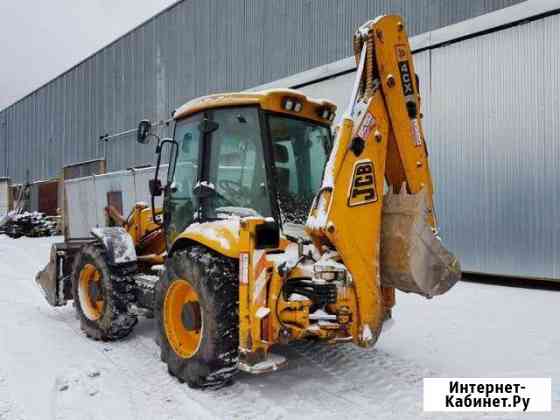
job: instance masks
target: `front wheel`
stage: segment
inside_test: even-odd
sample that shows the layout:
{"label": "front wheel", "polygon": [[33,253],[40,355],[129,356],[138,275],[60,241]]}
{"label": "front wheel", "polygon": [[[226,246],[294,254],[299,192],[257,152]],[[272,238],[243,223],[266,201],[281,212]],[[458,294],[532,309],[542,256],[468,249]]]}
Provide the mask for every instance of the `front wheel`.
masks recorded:
{"label": "front wheel", "polygon": [[130,334],[137,322],[137,316],[131,312],[130,305],[134,299],[133,289],[134,283],[131,273],[127,273],[124,268],[112,267],[106,261],[104,249],[97,244],[85,245],[75,259],[72,275],[72,288],[74,303],[81,326],[86,335],[94,339],[108,341],[120,339]]}
{"label": "front wheel", "polygon": [[238,366],[238,275],[237,262],[216,253],[202,246],[195,246],[188,249],[177,251],[166,262],[166,270],[157,286],[155,310],[161,349],[161,359],[167,364],[169,373],[193,388],[218,388],[231,383]]}

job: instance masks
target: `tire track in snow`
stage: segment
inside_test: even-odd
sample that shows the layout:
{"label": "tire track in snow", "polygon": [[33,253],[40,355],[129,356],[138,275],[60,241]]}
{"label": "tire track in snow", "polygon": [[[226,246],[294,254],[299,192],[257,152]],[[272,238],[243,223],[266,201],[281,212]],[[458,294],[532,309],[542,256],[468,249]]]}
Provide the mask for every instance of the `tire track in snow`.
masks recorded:
{"label": "tire track in snow", "polygon": [[159,356],[142,344],[142,337],[133,335],[123,340],[114,342],[95,341],[86,337],[81,330],[77,320],[67,312],[59,318],[63,322],[85,341],[115,369],[119,372],[123,384],[121,384],[122,394],[127,396],[129,408],[135,413],[134,418],[150,418],[183,419],[186,406],[195,418],[208,418],[206,409],[198,404],[197,400],[184,401],[184,397],[180,391],[159,360]]}
{"label": "tire track in snow", "polygon": [[[207,415],[203,418],[213,417],[221,419],[227,413],[229,418],[253,419],[270,418],[267,413],[268,409],[263,410],[263,406],[247,404],[251,401],[258,400],[258,394],[255,390],[238,384],[215,391],[211,390],[194,390],[179,382],[168,374],[166,366],[160,359],[159,348],[152,337],[138,335],[128,342],[117,342],[116,350],[123,351],[123,355],[131,355],[140,357],[145,370],[141,376],[153,378],[160,375],[161,380],[150,385],[151,392],[160,393],[164,398],[168,390],[172,390],[181,398],[177,398],[182,404],[184,415],[184,407],[194,402],[201,407],[201,412]],[[107,356],[113,358],[115,347]],[[155,326],[151,325],[151,330],[155,332]],[[154,322],[144,322],[149,325]]]}
{"label": "tire track in snow", "polygon": [[[147,335],[147,331],[155,331],[153,321],[142,319],[131,336],[123,340],[107,343],[93,341],[85,337],[73,316],[69,317],[67,313],[59,319],[65,323],[77,334],[84,337],[87,341],[125,376],[130,389],[133,388],[151,400],[150,414],[146,418],[184,418],[186,406],[188,407],[192,418],[198,419],[215,418],[223,419],[224,413],[228,413],[228,417],[243,419],[277,418],[277,410],[262,404],[249,404],[260,399],[258,390],[237,383],[232,386],[217,391],[207,390],[203,391],[190,389],[186,384],[182,384],[168,374],[166,367],[160,360],[159,348],[152,337]],[[143,418],[148,413],[142,413]],[[134,400],[129,403],[134,405]],[[282,410],[282,414],[287,414]]]}
{"label": "tire track in snow", "polygon": [[345,394],[351,403],[344,407],[341,418],[362,419],[370,419],[382,412],[384,419],[414,419],[423,418],[431,420],[441,419],[470,420],[477,418],[508,420],[516,418],[502,413],[440,413],[424,412],[422,407],[423,395],[423,378],[441,376],[436,372],[404,359],[399,358],[377,348],[365,349],[351,344],[334,346],[311,342],[300,342],[293,345],[294,350],[318,369],[323,371],[331,379],[322,381],[329,392]]}
{"label": "tire track in snow", "polygon": [[24,420],[25,418],[22,410],[12,399],[10,394],[9,389],[8,383],[6,378],[0,370],[0,420]]}
{"label": "tire track in snow", "polygon": [[[345,395],[350,402],[347,406],[345,412],[347,416],[354,413],[354,418],[370,418],[375,412],[392,413],[398,418],[416,418],[422,414],[421,400],[422,388],[422,379],[427,376],[435,376],[427,370],[408,361],[399,359],[376,348],[370,349],[363,349],[351,344],[332,346],[322,343],[303,342],[294,344],[294,350],[328,376],[329,380],[323,381],[327,390],[331,393]],[[394,401],[399,401],[398,408],[394,406]]]}
{"label": "tire track in snow", "polygon": [[[62,316],[58,317],[106,358],[125,376],[128,388],[135,388],[137,393],[151,399],[150,417],[164,415],[168,418],[180,418],[187,406],[193,412],[193,418],[223,418],[225,412],[228,418],[249,419],[267,418],[271,419],[294,418],[294,409],[299,408],[303,418],[309,416],[328,418],[370,418],[374,412],[395,412],[395,418],[417,418],[421,412],[421,385],[423,376],[431,376],[427,370],[406,361],[396,359],[392,356],[377,349],[361,349],[351,344],[334,346],[310,342],[294,343],[287,351],[293,353],[289,361],[293,366],[292,370],[280,371],[257,377],[241,374],[234,385],[217,391],[192,390],[169,375],[159,356],[159,346],[146,334],[148,330],[154,331],[153,321],[142,320],[135,332],[126,340],[109,343],[96,342],[88,339],[82,333],[76,320],[67,312]],[[313,380],[310,391],[308,382],[296,372],[295,378],[290,378],[299,366],[310,366],[318,373],[319,380]],[[288,381],[293,390],[288,406],[292,409],[288,412],[285,407],[286,401],[274,397],[274,390]],[[396,398],[399,402],[398,414],[393,404]],[[133,406],[138,396],[129,396]]]}
{"label": "tire track in snow", "polygon": [[[95,349],[99,357],[92,359],[108,361],[110,372],[103,371],[102,375],[120,376],[116,383],[106,390],[101,389],[97,402],[102,403],[108,391],[118,392],[129,418],[185,418],[186,413],[191,418],[281,419],[286,418],[355,419],[370,418],[377,413],[392,413],[396,418],[419,417],[417,408],[422,394],[415,395],[415,389],[421,387],[421,368],[405,361],[397,362],[392,356],[377,350],[360,349],[350,344],[333,347],[323,343],[297,343],[286,350],[290,365],[287,369],[258,377],[240,374],[233,386],[217,391],[203,391],[193,390],[169,376],[159,357],[159,347],[153,342],[154,322],[142,319],[130,337],[120,342],[108,343],[97,342],[87,339],[82,332],[71,308],[50,309],[40,300],[51,321],[63,323],[90,348]],[[58,417],[70,419],[73,403],[65,399],[68,395],[58,395]],[[18,272],[18,281],[37,291],[31,277]],[[391,406],[399,400],[398,408]],[[77,406],[74,414],[80,412]]]}

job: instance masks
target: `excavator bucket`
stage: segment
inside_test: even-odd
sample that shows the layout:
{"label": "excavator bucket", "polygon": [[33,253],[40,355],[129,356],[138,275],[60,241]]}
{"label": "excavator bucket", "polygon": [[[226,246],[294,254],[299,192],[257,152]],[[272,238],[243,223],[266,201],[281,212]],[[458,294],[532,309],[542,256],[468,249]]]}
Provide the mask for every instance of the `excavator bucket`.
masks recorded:
{"label": "excavator bucket", "polygon": [[426,203],[426,194],[425,189],[416,194],[408,194],[405,187],[401,187],[401,192],[396,194],[391,191],[384,196],[380,266],[381,264],[381,281],[383,286],[396,288],[405,292],[417,293],[428,298],[445,293],[461,278],[461,269],[457,258],[446,249],[432,227],[428,222],[428,209]]}

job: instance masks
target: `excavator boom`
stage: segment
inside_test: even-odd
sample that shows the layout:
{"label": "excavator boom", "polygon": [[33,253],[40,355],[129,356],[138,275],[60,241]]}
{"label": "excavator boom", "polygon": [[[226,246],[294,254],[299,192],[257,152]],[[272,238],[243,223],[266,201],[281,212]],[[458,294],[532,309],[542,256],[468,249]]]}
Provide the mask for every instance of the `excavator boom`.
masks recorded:
{"label": "excavator boom", "polygon": [[361,322],[360,343],[364,345],[375,340],[383,322],[385,289],[392,287],[430,297],[448,291],[461,278],[458,260],[444,248],[437,234],[437,221],[433,206],[433,187],[428,161],[427,148],[422,127],[418,85],[407,35],[401,18],[397,16],[382,16],[365,24],[356,32],[353,42],[358,68],[355,84],[349,105],[338,128],[332,152],[325,170],[322,187],[315,199],[306,224],[307,232],[320,250],[335,249],[352,276],[358,302],[358,311]]}

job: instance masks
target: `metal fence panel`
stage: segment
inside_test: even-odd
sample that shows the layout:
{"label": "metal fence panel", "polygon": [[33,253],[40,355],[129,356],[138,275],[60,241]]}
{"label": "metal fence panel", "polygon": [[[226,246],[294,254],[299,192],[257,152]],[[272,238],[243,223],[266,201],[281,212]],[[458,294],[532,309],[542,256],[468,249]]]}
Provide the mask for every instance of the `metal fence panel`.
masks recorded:
{"label": "metal fence panel", "polygon": [[122,215],[126,217],[132,210],[136,202],[136,198],[134,184],[134,177],[132,171],[120,171],[106,174],[93,176],[95,185],[96,219],[99,226],[104,226],[105,222],[105,209],[109,204],[109,194],[112,193],[120,195],[122,202],[122,208],[117,210],[122,211]]}
{"label": "metal fence panel", "polygon": [[[69,230],[69,238],[84,238],[89,237],[91,228],[106,226],[105,208],[109,203],[109,193],[116,193],[122,199],[122,213],[124,217],[128,216],[136,203],[143,202],[150,206],[150,195],[148,185],[149,180],[154,178],[155,167],[113,172],[105,174],[66,180],[64,184],[67,204],[67,214]],[[164,184],[167,177],[167,165],[161,165],[159,175]],[[155,203],[158,208],[162,206],[163,202],[162,197],[157,197]]]}
{"label": "metal fence panel", "polygon": [[0,178],[0,219],[4,217],[8,213],[9,209],[10,199],[9,201],[10,193],[10,180],[7,178]]}
{"label": "metal fence panel", "polygon": [[96,210],[97,206],[94,181],[94,176],[67,180],[64,183],[67,207],[65,214],[69,232],[68,238],[88,238],[90,235],[90,228],[98,225],[97,215]]}
{"label": "metal fence panel", "polygon": [[[143,202],[150,206],[151,196],[149,190],[149,181],[154,178],[155,171],[154,167],[138,169],[134,170],[134,183],[136,202]],[[158,176],[164,185],[166,184],[167,174],[167,165],[162,165]],[[163,205],[163,197],[156,197],[155,202],[156,208],[161,208]]]}

